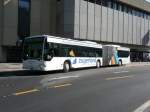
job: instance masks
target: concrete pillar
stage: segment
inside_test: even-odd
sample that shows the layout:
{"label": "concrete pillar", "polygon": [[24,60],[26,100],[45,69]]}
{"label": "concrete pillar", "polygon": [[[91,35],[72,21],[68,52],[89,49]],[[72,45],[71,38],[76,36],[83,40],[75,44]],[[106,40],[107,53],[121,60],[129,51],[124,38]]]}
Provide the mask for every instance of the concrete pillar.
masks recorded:
{"label": "concrete pillar", "polygon": [[41,12],[40,9],[41,5],[40,1],[42,0],[31,0],[31,18],[30,22],[31,20],[30,31],[30,35],[40,35],[41,33]]}
{"label": "concrete pillar", "polygon": [[49,34],[54,35],[56,31],[56,4],[57,0],[41,0],[41,30],[42,34]]}
{"label": "concrete pillar", "polygon": [[3,32],[3,0],[0,0],[0,47],[2,44]]}
{"label": "concrete pillar", "polygon": [[3,58],[2,45],[3,31],[3,0],[0,0],[0,62],[2,62],[4,57]]}
{"label": "concrete pillar", "polygon": [[3,27],[4,25],[3,36],[3,45],[8,46],[15,46],[16,44],[16,42],[18,38],[18,33],[17,35],[18,29],[18,0],[3,0],[5,1],[4,6],[4,17],[3,21],[4,19],[3,24],[4,24]]}
{"label": "concrete pillar", "polygon": [[31,32],[31,35],[36,35],[47,34],[52,35],[56,33],[56,5],[57,1],[55,0],[31,0],[31,24],[30,28]]}
{"label": "concrete pillar", "polygon": [[7,55],[6,54],[6,50],[2,47],[0,45],[0,62],[6,62],[7,58],[6,60]]}

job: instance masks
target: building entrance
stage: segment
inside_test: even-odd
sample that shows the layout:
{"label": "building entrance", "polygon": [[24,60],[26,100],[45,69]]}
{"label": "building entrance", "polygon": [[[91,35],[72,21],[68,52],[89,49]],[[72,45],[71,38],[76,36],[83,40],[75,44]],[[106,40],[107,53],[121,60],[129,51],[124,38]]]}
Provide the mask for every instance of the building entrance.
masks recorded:
{"label": "building entrance", "polygon": [[150,52],[144,51],[139,51],[135,49],[131,49],[130,54],[132,63],[133,62],[146,62],[150,61]]}

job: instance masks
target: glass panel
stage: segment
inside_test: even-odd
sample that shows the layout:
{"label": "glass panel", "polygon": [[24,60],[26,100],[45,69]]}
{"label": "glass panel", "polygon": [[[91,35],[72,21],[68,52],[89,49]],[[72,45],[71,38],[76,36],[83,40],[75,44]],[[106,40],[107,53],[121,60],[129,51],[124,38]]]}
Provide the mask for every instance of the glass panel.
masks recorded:
{"label": "glass panel", "polygon": [[125,57],[123,58],[127,57],[126,58],[130,55],[130,52],[128,51],[118,51],[118,57],[123,57],[121,58]]}
{"label": "glass panel", "polygon": [[42,60],[42,56],[43,48],[44,38],[39,38],[41,37],[37,38],[25,39],[24,46],[24,52],[23,56],[24,60],[29,59],[35,59]]}
{"label": "glass panel", "polygon": [[96,49],[96,57],[102,57],[102,49]]}

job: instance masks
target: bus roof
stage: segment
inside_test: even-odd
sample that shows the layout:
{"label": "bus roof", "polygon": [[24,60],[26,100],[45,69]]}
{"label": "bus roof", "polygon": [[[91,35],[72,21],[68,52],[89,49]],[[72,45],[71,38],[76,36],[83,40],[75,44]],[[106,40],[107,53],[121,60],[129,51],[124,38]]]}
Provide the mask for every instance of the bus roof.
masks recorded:
{"label": "bus roof", "polygon": [[112,47],[116,47],[118,51],[119,50],[130,51],[130,48],[126,47],[121,47],[123,46],[110,44],[108,45],[102,45],[105,46],[110,47],[108,46]]}
{"label": "bus roof", "polygon": [[111,44],[107,45],[103,45],[103,46],[107,46],[116,47],[117,47],[117,48],[122,46]]}
{"label": "bus roof", "polygon": [[31,38],[44,37],[42,38],[46,37],[48,42],[58,43],[62,44],[73,45],[82,46],[91,47],[98,48],[102,48],[102,45],[95,42],[89,41],[76,40],[68,38],[56,37],[57,36],[43,35],[39,35],[35,36],[28,37],[26,38]]}
{"label": "bus roof", "polygon": [[119,47],[116,49],[126,51],[130,51],[130,48],[124,47]]}

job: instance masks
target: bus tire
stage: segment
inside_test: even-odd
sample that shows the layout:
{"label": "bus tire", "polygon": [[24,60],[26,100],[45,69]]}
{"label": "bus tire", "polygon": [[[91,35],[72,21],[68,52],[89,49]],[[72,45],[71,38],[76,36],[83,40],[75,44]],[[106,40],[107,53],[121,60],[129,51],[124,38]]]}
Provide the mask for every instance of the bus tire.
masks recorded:
{"label": "bus tire", "polygon": [[63,67],[63,71],[66,73],[70,71],[70,66],[69,62],[65,61]]}
{"label": "bus tire", "polygon": [[122,64],[122,60],[119,60],[119,66],[120,66],[124,65]]}
{"label": "bus tire", "polygon": [[101,66],[101,62],[98,60],[96,63],[96,68],[100,68]]}

